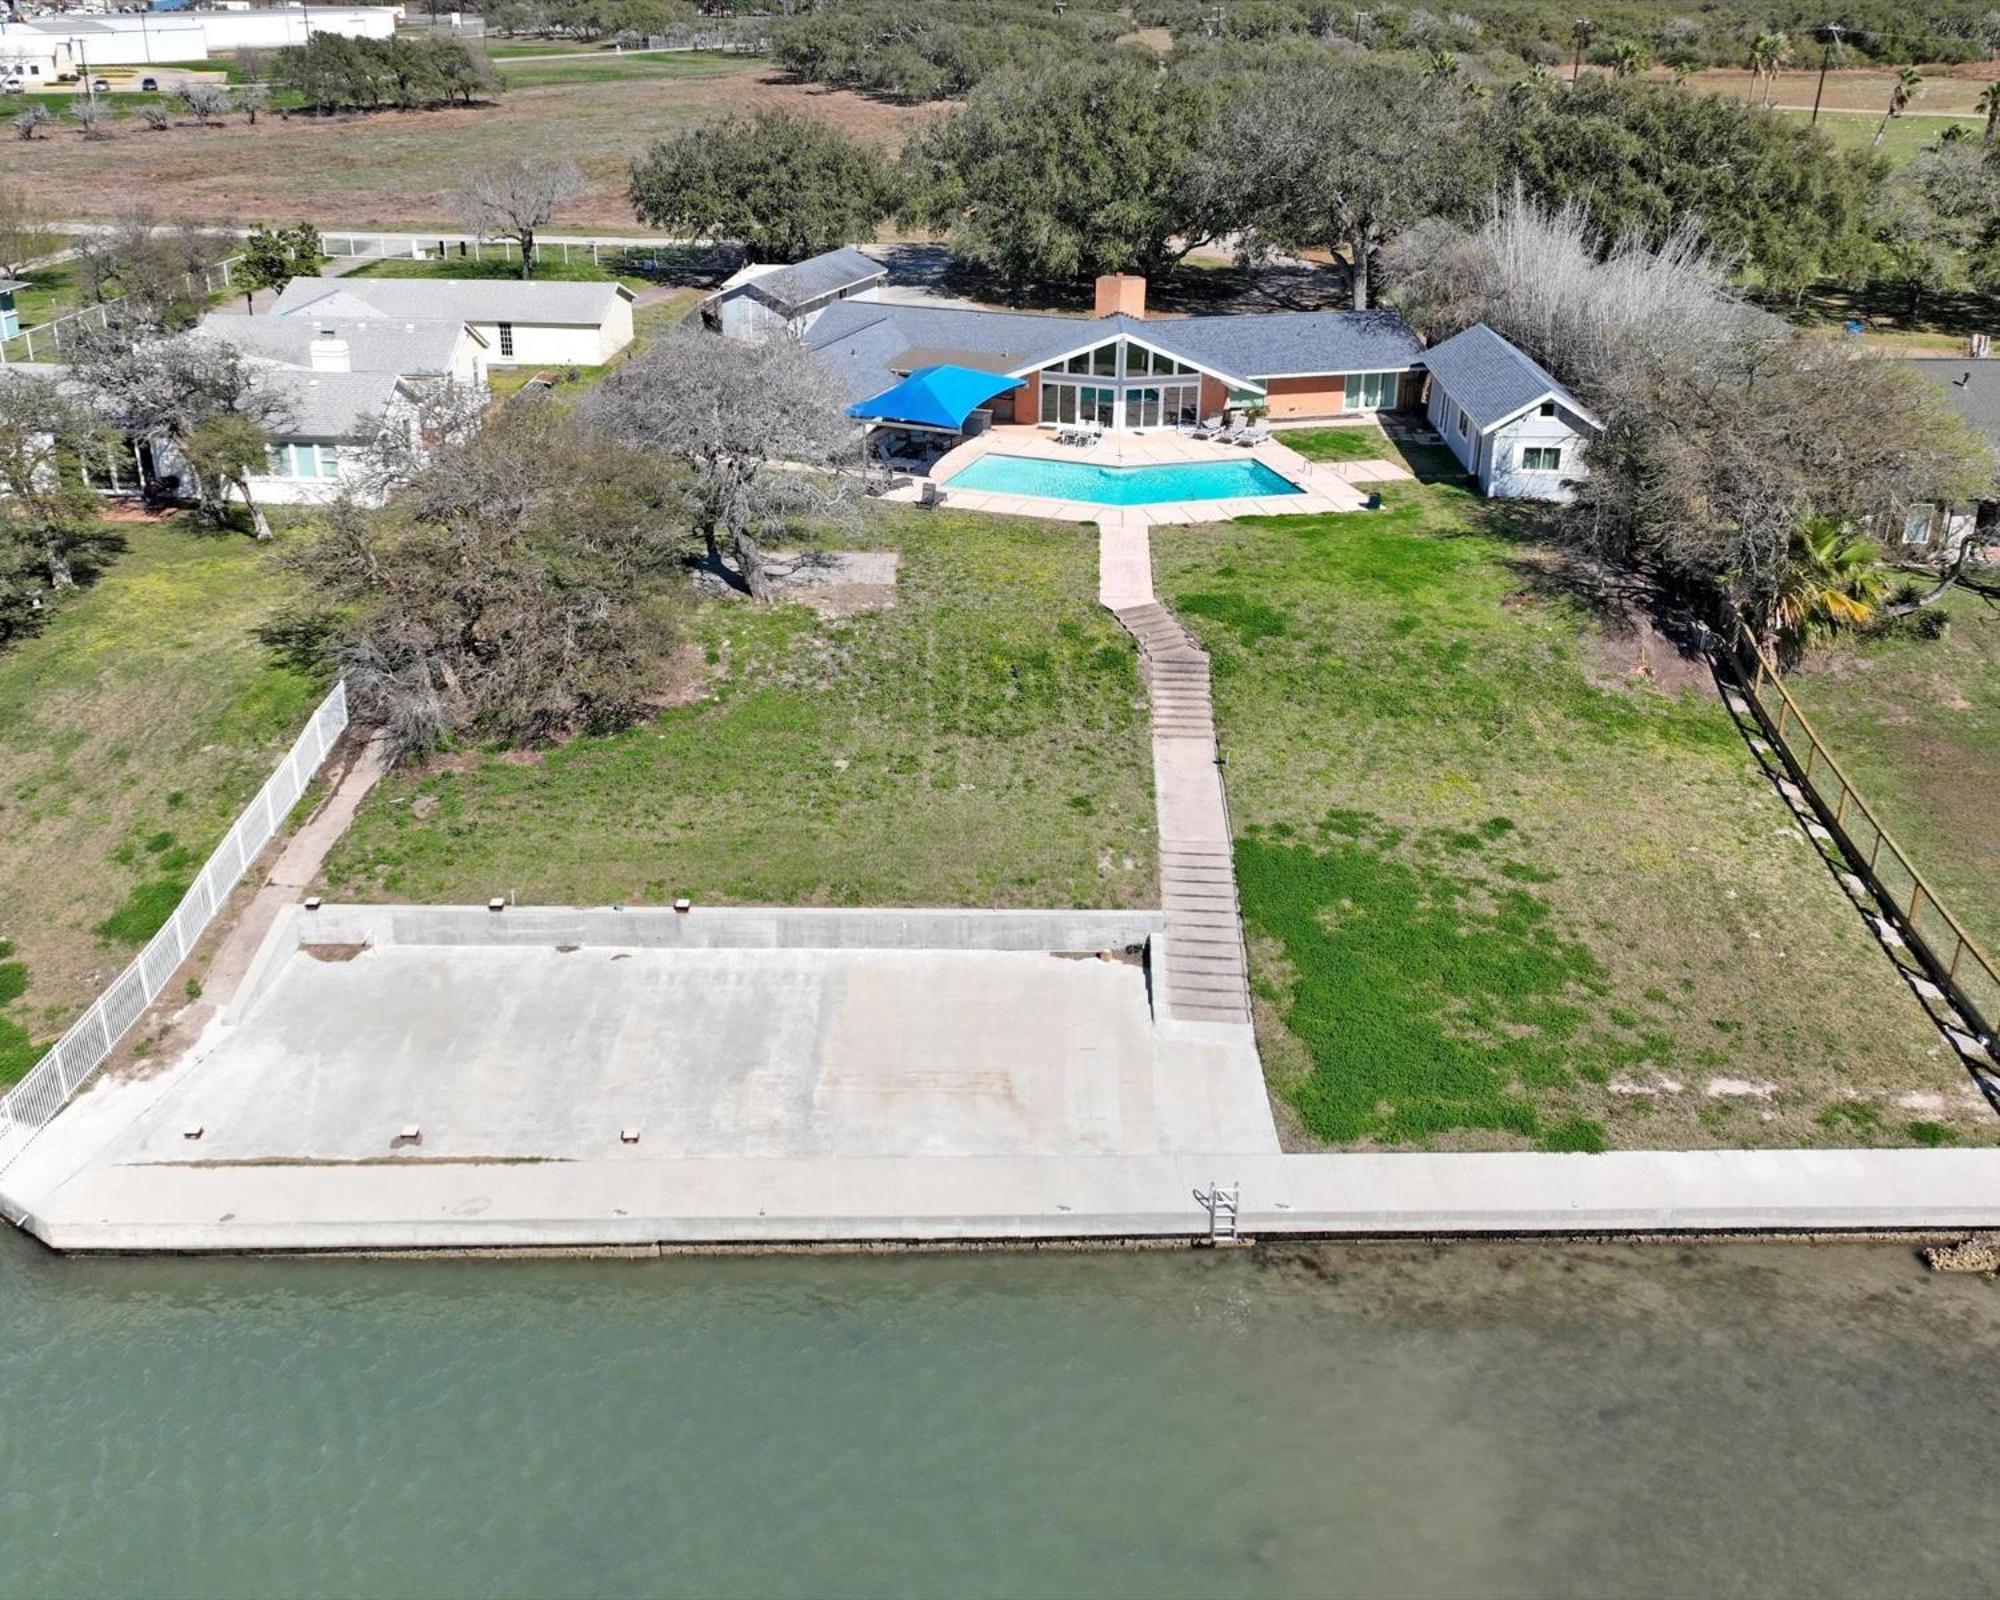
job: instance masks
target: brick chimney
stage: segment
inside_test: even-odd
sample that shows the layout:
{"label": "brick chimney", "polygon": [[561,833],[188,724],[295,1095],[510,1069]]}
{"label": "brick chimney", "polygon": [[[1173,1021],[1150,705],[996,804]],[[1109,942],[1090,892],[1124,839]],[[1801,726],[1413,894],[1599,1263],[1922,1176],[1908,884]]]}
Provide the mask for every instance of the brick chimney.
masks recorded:
{"label": "brick chimney", "polygon": [[1095,316],[1099,318],[1122,314],[1142,319],[1146,314],[1146,281],[1143,276],[1130,274],[1111,274],[1097,277],[1095,284]]}

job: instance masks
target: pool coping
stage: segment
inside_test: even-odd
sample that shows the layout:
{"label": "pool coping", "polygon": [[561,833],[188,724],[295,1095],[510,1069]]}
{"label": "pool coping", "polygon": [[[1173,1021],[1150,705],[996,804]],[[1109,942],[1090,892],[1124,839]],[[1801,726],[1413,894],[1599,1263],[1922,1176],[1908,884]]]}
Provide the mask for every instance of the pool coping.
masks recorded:
{"label": "pool coping", "polygon": [[[1148,525],[1225,521],[1248,516],[1322,515],[1365,509],[1368,494],[1359,484],[1410,479],[1410,472],[1389,460],[1315,464],[1274,437],[1248,449],[1169,433],[1109,433],[1091,448],[1059,445],[1045,429],[1012,426],[992,429],[953,448],[932,465],[929,481],[939,486],[941,503],[949,508],[1090,524],[1112,518]],[[1297,486],[1298,494],[1163,502],[1149,505],[1114,505],[951,487],[951,479],[981,458],[993,454],[1116,468],[1252,460]],[[888,491],[882,498],[893,502],[920,503],[922,484],[913,481]]]}

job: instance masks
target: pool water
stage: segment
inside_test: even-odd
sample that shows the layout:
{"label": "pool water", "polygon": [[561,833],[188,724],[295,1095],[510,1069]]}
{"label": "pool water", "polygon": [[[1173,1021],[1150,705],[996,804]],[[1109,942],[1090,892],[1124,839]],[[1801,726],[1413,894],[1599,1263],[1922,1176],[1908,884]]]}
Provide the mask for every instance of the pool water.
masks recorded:
{"label": "pool water", "polygon": [[948,479],[947,488],[1012,494],[1114,506],[1293,495],[1305,492],[1297,485],[1260,462],[1250,459],[1111,467],[1083,463],[996,454],[982,456]]}

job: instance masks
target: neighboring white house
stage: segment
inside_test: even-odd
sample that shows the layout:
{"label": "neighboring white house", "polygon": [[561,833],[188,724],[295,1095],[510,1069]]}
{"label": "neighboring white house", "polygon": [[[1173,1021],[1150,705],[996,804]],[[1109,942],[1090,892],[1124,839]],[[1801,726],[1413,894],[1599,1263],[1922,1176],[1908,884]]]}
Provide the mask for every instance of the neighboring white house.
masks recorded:
{"label": "neighboring white house", "polygon": [[1488,497],[1561,501],[1570,498],[1573,484],[1586,474],[1588,445],[1604,426],[1577,398],[1536,362],[1484,324],[1478,324],[1424,351],[1422,361],[1430,375],[1427,415],[1432,425]]}
{"label": "neighboring white house", "polygon": [[[462,322],[312,317],[241,316],[213,313],[203,319],[199,332],[232,345],[246,357],[259,396],[276,402],[268,469],[250,480],[251,494],[261,502],[277,504],[326,503],[342,492],[368,499],[365,468],[370,449],[387,429],[415,429],[427,388],[448,382],[484,390],[485,370],[481,340]],[[157,471],[170,474],[186,470],[169,446],[159,442],[151,451]]]}
{"label": "neighboring white house", "polygon": [[827,307],[843,299],[871,299],[887,278],[887,268],[857,249],[843,247],[792,265],[755,263],[744,266],[726,280],[700,307],[704,322],[712,329],[732,339],[761,342],[779,334],[803,334]]}
{"label": "neighboring white house", "polygon": [[487,279],[376,278],[356,274],[339,279],[295,278],[280,294],[273,309],[275,316],[343,321],[458,321],[468,326],[486,346],[482,359],[490,366],[592,366],[604,364],[632,342],[632,292],[616,282],[545,282]]}
{"label": "neighboring white house", "polygon": [[203,318],[199,330],[233,344],[249,360],[308,369],[328,361],[344,361],[340,370],[395,374],[407,378],[447,378],[467,386],[484,385],[489,353],[485,340],[466,322],[447,319],[427,320],[322,316],[250,316],[213,311]]}
{"label": "neighboring white house", "polygon": [[[1908,358],[1905,366],[1937,387],[1949,407],[2000,456],[2000,360],[1985,354],[1960,356]],[[1885,520],[1884,535],[1889,542],[1951,550],[1971,535],[1989,547],[2000,543],[2000,477],[1986,491],[1964,505],[1912,505],[1896,508]]]}

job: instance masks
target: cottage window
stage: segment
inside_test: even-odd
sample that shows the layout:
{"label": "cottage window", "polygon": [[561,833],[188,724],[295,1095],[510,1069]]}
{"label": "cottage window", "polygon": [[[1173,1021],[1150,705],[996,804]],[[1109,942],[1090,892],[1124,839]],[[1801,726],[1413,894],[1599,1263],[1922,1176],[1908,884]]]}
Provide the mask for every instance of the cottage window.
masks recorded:
{"label": "cottage window", "polygon": [[498,334],[500,354],[504,358],[512,358],[515,352],[513,324],[506,322],[498,323]]}
{"label": "cottage window", "polygon": [[1539,416],[1546,418],[1553,418],[1557,412],[1556,403],[1552,400],[1544,400],[1539,407]]}
{"label": "cottage window", "polygon": [[1552,446],[1525,446],[1522,451],[1521,463],[1523,471],[1551,473],[1559,471],[1561,462],[1561,448]]}

